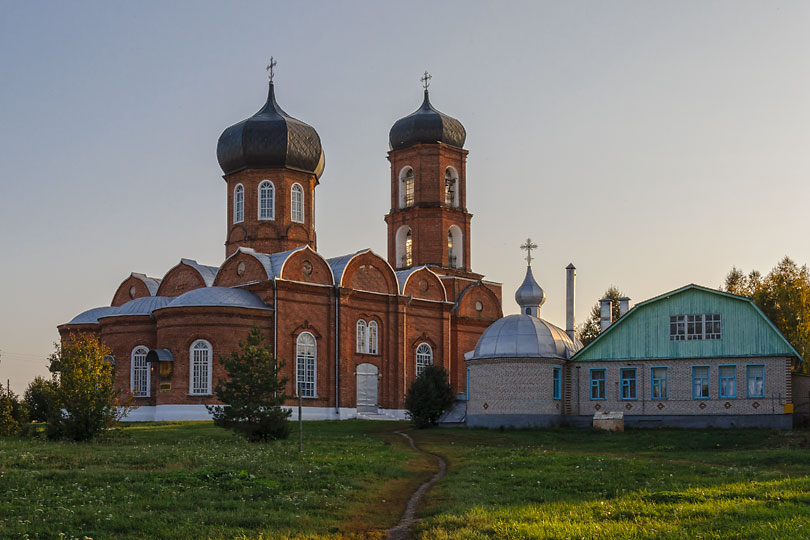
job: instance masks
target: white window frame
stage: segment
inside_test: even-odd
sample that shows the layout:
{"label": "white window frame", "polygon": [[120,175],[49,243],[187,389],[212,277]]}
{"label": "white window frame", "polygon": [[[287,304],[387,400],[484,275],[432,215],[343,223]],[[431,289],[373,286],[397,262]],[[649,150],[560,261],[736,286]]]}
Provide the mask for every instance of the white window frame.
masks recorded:
{"label": "white window frame", "polygon": [[234,190],[233,213],[233,220],[234,224],[244,222],[244,211],[245,193],[244,186],[240,183],[235,186]]}
{"label": "white window frame", "polygon": [[399,208],[408,208],[414,206],[415,200],[415,172],[411,166],[406,166],[400,171],[399,178]]}
{"label": "white window frame", "polygon": [[[312,333],[307,332],[303,332],[296,338],[296,382],[295,395],[298,396],[299,392],[299,384],[301,389],[300,394],[302,398],[317,398],[317,341]],[[311,344],[303,342],[311,338]],[[311,351],[306,350],[311,347]]]}
{"label": "white window frame", "polygon": [[[305,223],[305,216],[304,199],[305,199],[303,187],[298,183],[294,183],[291,188],[291,206],[290,217],[292,222],[301,223]],[[296,201],[296,194],[300,195],[298,201]]]}
{"label": "white window frame", "polygon": [[[275,187],[272,181],[268,180],[264,180],[259,184],[258,191],[258,220],[275,220]],[[269,198],[269,204],[264,205],[265,200]]]}
{"label": "white window frame", "polygon": [[416,368],[415,373],[417,377],[421,374],[426,367],[433,364],[433,351],[431,346],[425,342],[421,342],[416,349]]}
{"label": "white window frame", "polygon": [[368,353],[367,330],[367,325],[364,319],[359,319],[356,324],[356,353]]}
{"label": "white window frame", "polygon": [[376,321],[372,320],[368,322],[367,329],[367,354],[378,355],[378,325]]}
{"label": "white window frame", "polygon": [[[151,376],[149,365],[146,361],[149,349],[141,345],[134,347],[131,353],[130,374],[130,390],[134,397],[150,397],[151,393]],[[145,390],[139,391],[135,391],[140,389],[136,387],[140,375],[145,382]]]}
{"label": "white window frame", "polygon": [[[193,342],[189,349],[189,395],[211,395],[212,381],[212,366],[213,350],[210,342],[203,339],[198,339]],[[195,387],[195,373],[198,361],[198,351],[201,355],[205,351],[204,363],[200,361],[200,365],[205,369],[205,373],[199,378],[204,379],[205,387],[199,386]]]}
{"label": "white window frame", "polygon": [[670,316],[670,341],[718,340],[722,339],[722,319],[721,314],[715,313],[713,314],[698,314],[676,315]]}

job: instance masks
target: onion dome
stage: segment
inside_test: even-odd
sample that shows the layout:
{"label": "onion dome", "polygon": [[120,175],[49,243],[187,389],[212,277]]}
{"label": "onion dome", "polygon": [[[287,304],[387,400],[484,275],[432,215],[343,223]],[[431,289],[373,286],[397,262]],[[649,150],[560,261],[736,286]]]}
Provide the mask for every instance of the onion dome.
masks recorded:
{"label": "onion dome", "polygon": [[294,169],[315,174],[317,178],[322,174],[324,166],[324,155],[319,136],[313,127],[290,116],[280,108],[276,101],[274,93],[274,83],[270,81],[267,101],[261,110],[249,118],[226,129],[219,138],[217,149],[217,158],[221,168],[226,175],[247,169],[284,168]]}
{"label": "onion dome", "polygon": [[436,110],[430,103],[427,89],[425,89],[423,103],[417,111],[395,122],[389,133],[389,142],[391,150],[399,150],[416,144],[429,143],[443,143],[458,148],[463,148],[466,137],[466,132],[463,126],[459,121]]}
{"label": "onion dome", "polygon": [[543,290],[535,280],[530,266],[527,266],[526,275],[523,282],[516,292],[515,297],[516,302],[521,308],[522,313],[538,316],[537,310],[546,302],[546,296]]}
{"label": "onion dome", "polygon": [[490,358],[551,358],[568,359],[583,347],[579,341],[574,341],[567,335],[565,331],[547,321],[533,316],[520,314],[507,316],[498,320],[488,327],[479,340],[472,354],[468,353],[467,360]]}

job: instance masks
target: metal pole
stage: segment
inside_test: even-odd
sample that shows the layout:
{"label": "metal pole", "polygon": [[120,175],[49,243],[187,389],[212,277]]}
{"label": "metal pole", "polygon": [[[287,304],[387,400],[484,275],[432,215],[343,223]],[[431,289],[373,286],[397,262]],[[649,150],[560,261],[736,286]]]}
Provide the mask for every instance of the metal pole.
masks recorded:
{"label": "metal pole", "polygon": [[298,452],[302,454],[302,403],[301,386],[299,382],[298,389],[298,442]]}

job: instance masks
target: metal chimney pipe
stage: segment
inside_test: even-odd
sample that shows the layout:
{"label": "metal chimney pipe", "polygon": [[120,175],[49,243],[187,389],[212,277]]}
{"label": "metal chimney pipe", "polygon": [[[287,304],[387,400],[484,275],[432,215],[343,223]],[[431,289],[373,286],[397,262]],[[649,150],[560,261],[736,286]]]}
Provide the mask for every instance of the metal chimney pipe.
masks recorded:
{"label": "metal chimney pipe", "polygon": [[630,308],[630,297],[620,297],[619,300],[620,317],[624,316],[628,312]]}
{"label": "metal chimney pipe", "polygon": [[576,269],[572,262],[566,268],[566,332],[571,340],[575,340],[575,291]]}
{"label": "metal chimney pipe", "polygon": [[600,333],[605,331],[612,323],[612,299],[608,298],[604,298],[599,301],[600,303]]}

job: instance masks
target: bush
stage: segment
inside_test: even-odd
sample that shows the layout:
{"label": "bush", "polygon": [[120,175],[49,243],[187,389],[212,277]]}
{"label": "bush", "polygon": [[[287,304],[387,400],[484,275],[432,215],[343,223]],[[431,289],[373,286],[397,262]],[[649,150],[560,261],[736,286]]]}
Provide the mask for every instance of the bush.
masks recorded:
{"label": "bush", "polygon": [[246,342],[239,342],[240,351],[233,352],[230,358],[220,360],[228,374],[228,380],[219,380],[214,391],[225,406],[208,406],[216,425],[239,433],[251,441],[263,441],[288,438],[290,429],[288,419],[292,411],[280,407],[288,397],[283,390],[288,378],[279,378],[279,371],[283,364],[276,364],[263,335],[258,328],[254,327],[249,334]]}
{"label": "bush", "polygon": [[0,386],[0,436],[14,436],[23,434],[26,430],[26,426],[28,421],[26,408],[24,403],[9,389],[4,389]]}
{"label": "bush", "polygon": [[35,422],[46,422],[51,415],[57,410],[56,401],[57,397],[55,392],[57,387],[55,383],[42,377],[37,376],[29,385],[24,394],[24,401],[28,410],[29,420]]}
{"label": "bush", "polygon": [[443,367],[431,365],[426,367],[410,386],[406,396],[406,408],[411,419],[417,428],[425,428],[437,424],[440,417],[455,401],[455,397],[450,386],[448,374]]}

